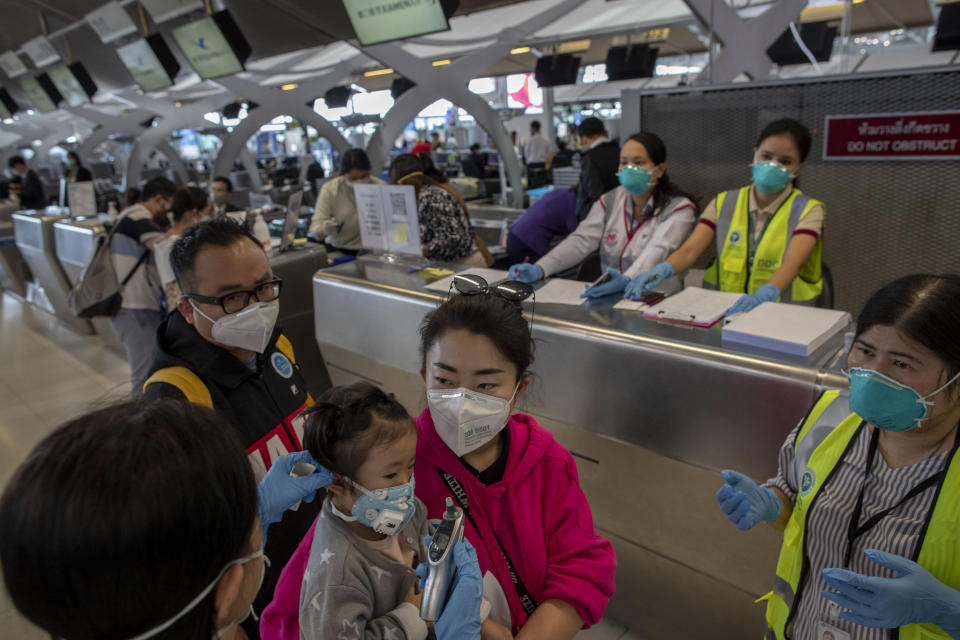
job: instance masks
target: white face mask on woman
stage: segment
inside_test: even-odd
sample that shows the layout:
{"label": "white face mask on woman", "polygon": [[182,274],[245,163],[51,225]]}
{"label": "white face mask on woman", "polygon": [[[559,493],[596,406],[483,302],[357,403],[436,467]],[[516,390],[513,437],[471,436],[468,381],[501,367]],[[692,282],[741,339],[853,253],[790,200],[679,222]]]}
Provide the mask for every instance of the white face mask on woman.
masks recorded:
{"label": "white face mask on woman", "polygon": [[[161,624],[129,640],[146,640],[166,630],[201,603],[218,584],[223,575],[233,566],[247,563],[262,556],[264,560],[261,565],[259,582],[255,593],[259,592],[263,582],[266,568],[270,563],[261,548],[256,552],[236,559],[228,563],[223,568],[214,580],[177,614]],[[219,640],[227,631],[243,622],[249,615],[253,614],[256,620],[256,615],[251,604],[247,612],[239,619],[215,631],[211,640]]]}
{"label": "white face mask on woman", "polygon": [[481,447],[495,437],[506,425],[510,415],[511,405],[519,387],[519,382],[509,400],[473,391],[462,387],[455,389],[435,389],[427,391],[428,406],[438,435],[457,456],[461,457]]}

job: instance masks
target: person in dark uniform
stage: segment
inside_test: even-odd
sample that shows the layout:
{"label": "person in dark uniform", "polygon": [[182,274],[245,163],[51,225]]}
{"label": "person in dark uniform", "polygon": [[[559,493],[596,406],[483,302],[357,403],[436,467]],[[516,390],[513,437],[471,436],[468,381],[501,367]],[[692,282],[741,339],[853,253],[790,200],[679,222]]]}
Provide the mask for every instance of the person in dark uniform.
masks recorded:
{"label": "person in dark uniform", "polygon": [[46,201],[43,190],[42,184],[38,175],[34,170],[30,169],[23,157],[18,155],[11,158],[8,163],[10,169],[21,177],[20,190],[19,194],[20,200],[20,205],[22,209],[40,209],[46,207]]}
{"label": "person in dark uniform", "polygon": [[594,117],[588,117],[581,122],[577,129],[581,144],[582,153],[577,204],[577,219],[581,221],[585,219],[593,205],[601,195],[619,186],[618,177],[620,154],[619,146],[609,138],[602,121]]}
{"label": "person in dark uniform", "polygon": [[74,150],[67,153],[68,177],[71,182],[88,182],[94,180],[91,171],[83,165],[78,154]]}
{"label": "person in dark uniform", "polygon": [[233,187],[232,183],[229,178],[218,176],[211,181],[211,200],[212,202],[211,217],[223,217],[225,213],[239,211],[242,210],[229,202],[232,195]]}
{"label": "person in dark uniform", "polygon": [[[261,244],[241,226],[227,219],[211,219],[187,230],[173,247],[170,260],[183,296],[175,311],[158,328],[151,373],[144,384],[144,398],[177,397],[211,408],[224,415],[237,431],[257,479],[264,477],[279,456],[302,450],[303,411],[313,403],[290,343],[276,325],[282,281],[275,277]],[[273,561],[254,607],[258,613],[268,604],[278,575],[319,512],[319,500],[284,515],[282,521],[273,526],[265,551]],[[249,636],[259,637],[255,623],[244,625]]]}
{"label": "person in dark uniform", "polygon": [[470,146],[470,153],[463,159],[462,164],[464,175],[480,179],[484,177],[486,164],[483,157],[480,153],[480,143],[475,143]]}

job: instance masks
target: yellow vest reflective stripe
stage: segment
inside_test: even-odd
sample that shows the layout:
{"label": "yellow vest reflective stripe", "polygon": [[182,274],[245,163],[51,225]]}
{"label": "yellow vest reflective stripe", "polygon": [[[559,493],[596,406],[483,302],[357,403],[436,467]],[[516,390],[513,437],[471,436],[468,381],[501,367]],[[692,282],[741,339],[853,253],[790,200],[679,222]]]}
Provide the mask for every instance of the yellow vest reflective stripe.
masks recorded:
{"label": "yellow vest reflective stripe", "polygon": [[[805,419],[795,441],[795,468],[799,485],[793,511],[785,529],[783,543],[777,565],[774,590],[760,599],[767,602],[766,619],[768,628],[764,638],[770,640],[785,640],[793,630],[791,615],[799,585],[808,577],[804,573],[809,570],[805,557],[805,530],[810,510],[822,488],[855,440],[860,428],[866,428],[864,421],[849,409],[848,396],[837,391],[828,391],[822,395]],[[960,463],[955,455],[940,491],[921,543],[921,549],[916,561],[947,585],[960,590]],[[950,637],[934,624],[913,624],[899,628],[899,640],[945,639]],[[820,597],[816,592],[806,597]]]}
{"label": "yellow vest reflective stripe", "polygon": [[[760,240],[755,253],[752,268],[749,262],[749,195],[751,187],[747,186],[738,190],[719,193],[716,199],[718,218],[715,236],[717,257],[704,274],[704,288],[733,292],[753,293],[767,283],[782,263],[789,243],[800,221],[815,207],[824,205],[795,189],[774,214]],[[780,302],[814,303],[822,290],[822,240],[818,239],[816,246],[792,284],[780,297]]]}

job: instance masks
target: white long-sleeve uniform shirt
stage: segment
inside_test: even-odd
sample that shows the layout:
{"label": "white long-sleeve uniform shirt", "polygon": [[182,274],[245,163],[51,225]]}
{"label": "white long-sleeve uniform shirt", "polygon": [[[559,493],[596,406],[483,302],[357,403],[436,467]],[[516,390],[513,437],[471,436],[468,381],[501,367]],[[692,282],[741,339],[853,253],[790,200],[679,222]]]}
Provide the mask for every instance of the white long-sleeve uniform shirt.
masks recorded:
{"label": "white long-sleeve uniform shirt", "polygon": [[593,251],[599,249],[602,268],[612,267],[632,278],[663,261],[687,239],[697,221],[696,208],[690,200],[684,197],[673,198],[642,222],[635,221],[632,199],[623,187],[618,187],[600,197],[574,232],[536,263],[547,277],[578,264]]}

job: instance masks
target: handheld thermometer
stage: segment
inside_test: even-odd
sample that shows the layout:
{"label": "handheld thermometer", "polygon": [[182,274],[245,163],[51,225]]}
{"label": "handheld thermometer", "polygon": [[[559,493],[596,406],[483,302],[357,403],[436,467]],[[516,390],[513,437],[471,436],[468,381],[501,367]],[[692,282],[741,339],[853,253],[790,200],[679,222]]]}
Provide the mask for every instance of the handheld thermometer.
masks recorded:
{"label": "handheld thermometer", "polygon": [[449,590],[456,572],[456,566],[453,554],[453,548],[456,543],[462,541],[464,536],[464,512],[455,506],[451,498],[447,496],[445,510],[442,521],[435,532],[427,554],[427,559],[430,569],[423,591],[421,606],[421,618],[430,623],[438,619],[446,603]]}

